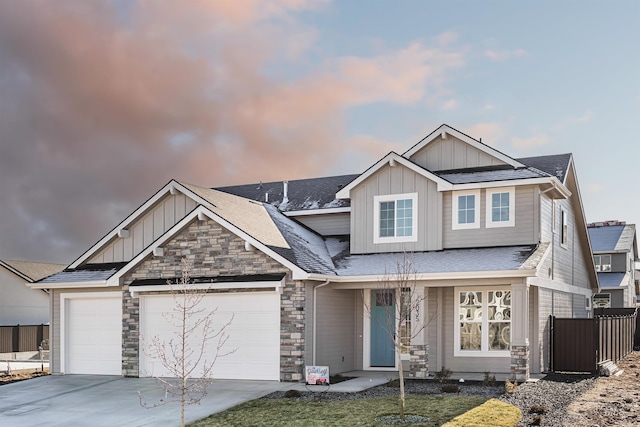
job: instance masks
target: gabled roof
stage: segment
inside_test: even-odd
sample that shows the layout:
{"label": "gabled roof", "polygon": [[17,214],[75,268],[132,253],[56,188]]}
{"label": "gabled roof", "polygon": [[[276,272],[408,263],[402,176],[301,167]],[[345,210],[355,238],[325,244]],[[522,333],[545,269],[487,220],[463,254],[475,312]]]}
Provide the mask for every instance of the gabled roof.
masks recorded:
{"label": "gabled roof", "polygon": [[66,265],[61,264],[45,263],[14,260],[0,260],[0,265],[6,268],[29,282],[34,282],[56,273],[64,269]]}
{"label": "gabled roof", "polygon": [[345,175],[305,179],[291,180],[287,181],[287,203],[283,202],[284,198],[284,182],[280,181],[242,185],[219,187],[214,189],[252,200],[267,203],[276,207],[282,211],[299,211],[317,209],[328,209],[349,207],[351,203],[347,200],[339,200],[335,197],[337,192],[359,176],[358,174]]}
{"label": "gabled roof", "polygon": [[568,153],[564,154],[540,156],[523,158],[516,159],[520,162],[526,165],[540,170],[548,174],[557,178],[561,183],[565,184],[566,175],[572,160],[572,154]]}
{"label": "gabled roof", "polygon": [[609,288],[607,289],[622,287],[629,285],[629,281],[626,273],[618,272],[599,272],[597,273],[600,286],[602,289]]}
{"label": "gabled roof", "polygon": [[350,198],[350,191],[376,172],[383,166],[388,164],[389,166],[394,167],[398,164],[406,167],[432,181],[437,183],[439,191],[449,190],[452,189],[452,184],[446,180],[442,178],[430,171],[418,165],[394,152],[390,152],[384,157],[369,168],[337,193],[335,198],[342,199],[346,199]]}
{"label": "gabled roof", "polygon": [[127,264],[123,262],[121,263],[88,264],[77,269],[66,269],[43,279],[37,283],[41,284],[74,283],[98,282],[105,281],[115,274],[122,267]]}
{"label": "gabled roof", "polygon": [[608,222],[589,223],[588,230],[592,247],[593,253],[614,252],[631,252],[634,247],[636,237],[634,224],[626,224],[615,221],[606,221]]}
{"label": "gabled roof", "polygon": [[404,153],[403,152],[403,157],[409,158],[442,135],[449,134],[479,150],[484,152],[489,155],[498,159],[515,168],[523,167],[524,165],[517,160],[455,129],[443,123],[441,126],[420,141]]}
{"label": "gabled roof", "polygon": [[[541,258],[539,252],[544,252],[548,246],[526,245],[528,246],[513,246],[484,248],[454,249],[406,254],[410,258],[413,271],[419,275],[435,275],[444,274],[488,272],[495,274],[502,271],[511,274],[518,270],[523,270],[523,274],[530,274],[536,267]],[[337,276],[376,276],[394,274],[397,265],[402,265],[404,253],[380,253],[376,254],[356,255],[349,255],[336,260]]]}
{"label": "gabled roof", "polygon": [[491,166],[493,167],[471,168],[442,171],[433,172],[442,178],[454,184],[462,184],[501,181],[507,181],[523,179],[540,178],[547,178],[549,175],[537,169],[528,167],[515,169],[509,166]]}

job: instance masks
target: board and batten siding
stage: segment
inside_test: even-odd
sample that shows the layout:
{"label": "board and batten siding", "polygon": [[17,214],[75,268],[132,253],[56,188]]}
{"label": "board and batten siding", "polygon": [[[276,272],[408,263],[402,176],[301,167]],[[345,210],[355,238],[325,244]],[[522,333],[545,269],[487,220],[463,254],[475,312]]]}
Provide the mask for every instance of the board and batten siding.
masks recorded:
{"label": "board and batten siding", "polygon": [[50,369],[51,373],[60,373],[61,365],[60,361],[61,353],[61,333],[60,329],[61,325],[61,318],[60,295],[63,293],[93,293],[98,294],[102,292],[112,292],[118,288],[103,288],[99,289],[93,288],[73,288],[71,289],[51,289],[51,319],[52,319],[50,331]]}
{"label": "board and batten siding", "polygon": [[316,307],[317,312],[316,319],[317,324],[316,347],[316,364],[329,367],[330,373],[333,374],[355,370],[356,317],[357,313],[356,304],[357,300],[356,295],[360,290],[343,290],[326,287],[318,289]]}
{"label": "board and batten siding", "polygon": [[[438,192],[436,183],[424,177],[401,165],[383,167],[354,189],[351,192],[351,253],[355,254],[412,251],[417,252],[442,249],[442,193]],[[391,243],[373,244],[376,223],[374,225],[374,196],[399,194],[417,193],[417,241],[408,243]]]}
{"label": "board and batten siding", "polygon": [[168,195],[159,201],[143,216],[128,227],[129,237],[124,238],[116,237],[103,249],[89,260],[89,264],[96,263],[126,262],[132,259],[183,218],[197,206],[195,201],[183,194]]}
{"label": "board and batten siding", "polygon": [[438,138],[433,141],[410,157],[413,162],[429,170],[433,171],[501,165],[506,163],[458,139],[451,135],[447,135],[447,139]]}
{"label": "board and batten siding", "polygon": [[540,199],[538,186],[515,186],[515,226],[486,228],[486,190],[482,189],[480,193],[479,212],[480,210],[479,228],[455,230],[452,229],[452,207],[453,193],[445,192],[443,199],[443,245],[444,249],[459,248],[538,244],[539,238],[540,211],[539,204]]}
{"label": "board and batten siding", "polygon": [[333,236],[348,235],[350,231],[350,215],[347,211],[342,213],[322,214],[291,216],[294,219],[323,236]]}

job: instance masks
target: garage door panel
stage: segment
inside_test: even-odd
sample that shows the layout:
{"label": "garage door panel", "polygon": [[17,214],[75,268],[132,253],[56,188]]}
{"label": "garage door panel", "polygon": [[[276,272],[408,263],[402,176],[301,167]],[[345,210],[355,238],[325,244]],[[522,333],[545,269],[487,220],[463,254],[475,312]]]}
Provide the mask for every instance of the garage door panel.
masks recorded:
{"label": "garage door panel", "polygon": [[[223,379],[254,379],[279,380],[279,339],[280,335],[279,296],[276,292],[258,292],[260,293],[212,294],[205,296],[198,308],[204,308],[207,313],[216,309],[213,319],[214,328],[218,330],[233,318],[225,330],[228,340],[221,350],[222,354],[235,349],[233,353],[217,359],[213,369],[213,377]],[[165,342],[178,339],[173,332],[175,329],[162,317],[163,313],[172,313],[176,303],[170,295],[145,296],[141,305],[141,329],[148,342],[155,335]],[[170,376],[168,370],[141,352],[141,375],[156,376]],[[209,362],[214,357],[218,341],[217,337],[208,342],[206,357]],[[202,343],[200,337],[195,337],[189,341],[192,348],[197,349]]]}
{"label": "garage door panel", "polygon": [[66,373],[75,374],[91,374],[120,375],[122,371],[121,357],[122,347],[122,302],[120,297],[109,298],[97,297],[95,298],[67,298],[66,313],[66,342],[65,369]]}

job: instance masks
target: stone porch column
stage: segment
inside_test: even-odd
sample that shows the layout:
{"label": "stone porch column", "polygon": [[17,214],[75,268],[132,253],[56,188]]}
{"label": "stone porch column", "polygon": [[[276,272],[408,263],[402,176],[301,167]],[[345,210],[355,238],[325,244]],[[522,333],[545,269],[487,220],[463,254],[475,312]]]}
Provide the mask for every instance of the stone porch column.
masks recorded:
{"label": "stone porch column", "polygon": [[412,311],[411,315],[412,329],[419,328],[423,329],[411,340],[409,368],[408,378],[426,378],[428,373],[428,346],[425,337],[427,332],[427,328],[425,323],[428,292],[428,289],[421,287],[416,289],[415,295],[416,301],[421,301],[420,309]]}
{"label": "stone porch column", "polygon": [[530,353],[528,332],[529,330],[529,284],[523,282],[511,284],[511,358],[510,371],[512,377],[519,381],[525,381],[529,378],[530,372],[530,368],[529,353]]}

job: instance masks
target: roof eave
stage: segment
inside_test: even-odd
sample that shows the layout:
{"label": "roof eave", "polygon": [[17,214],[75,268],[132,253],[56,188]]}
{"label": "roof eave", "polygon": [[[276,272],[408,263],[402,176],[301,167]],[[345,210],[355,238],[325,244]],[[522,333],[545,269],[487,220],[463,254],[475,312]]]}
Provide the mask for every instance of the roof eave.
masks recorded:
{"label": "roof eave", "polygon": [[62,282],[40,283],[42,282],[29,283],[25,284],[29,287],[33,289],[58,289],[81,288],[96,288],[109,287],[108,280],[99,280],[97,281],[92,281],[70,282]]}
{"label": "roof eave", "polygon": [[[518,269],[516,270],[473,271],[469,272],[455,272],[433,273],[417,273],[414,280],[423,281],[450,280],[465,280],[476,279],[499,278],[523,278],[536,276],[537,272],[535,269],[522,270]],[[315,274],[308,274],[308,280],[321,281],[328,281],[336,283],[379,282],[386,279],[388,280],[389,276],[384,274],[370,275],[334,276]]]}

